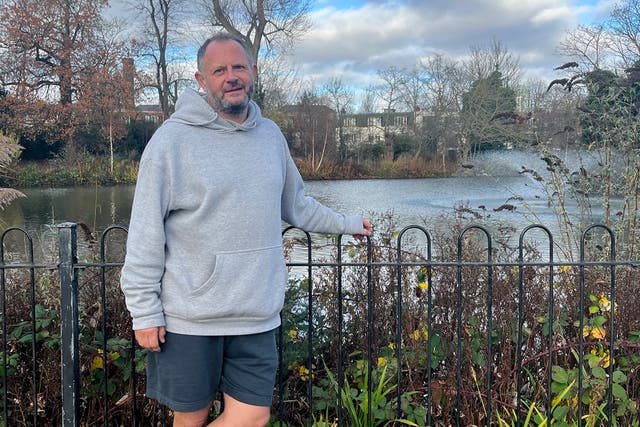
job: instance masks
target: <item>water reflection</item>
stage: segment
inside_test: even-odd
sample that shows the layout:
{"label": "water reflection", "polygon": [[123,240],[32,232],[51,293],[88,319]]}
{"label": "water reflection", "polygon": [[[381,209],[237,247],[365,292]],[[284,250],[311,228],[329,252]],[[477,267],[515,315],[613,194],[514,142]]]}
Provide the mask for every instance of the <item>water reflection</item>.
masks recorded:
{"label": "water reflection", "polygon": [[[374,217],[381,213],[392,212],[398,229],[414,224],[423,225],[431,232],[447,229],[456,206],[463,206],[479,213],[493,224],[510,226],[519,232],[532,223],[539,223],[549,227],[555,236],[558,232],[556,214],[548,202],[542,183],[521,172],[523,167],[535,169],[546,174],[546,164],[534,153],[514,150],[479,154],[468,162],[473,168],[461,170],[462,176],[446,178],[396,180],[368,180],[312,181],[306,183],[307,193],[340,212],[358,212]],[[44,189],[24,189],[27,197],[16,201],[0,214],[3,229],[9,226],[23,226],[35,235],[35,240],[46,242],[57,233],[55,225],[67,221],[84,223],[97,237],[106,226],[113,224],[128,225],[135,186],[123,186]],[[596,158],[586,153],[564,151],[556,153],[572,168],[595,166]],[[596,199],[592,205],[593,217],[597,219],[603,213]],[[576,203],[569,199],[567,209],[571,212],[578,212]],[[506,204],[514,205],[514,209],[500,209]]]}

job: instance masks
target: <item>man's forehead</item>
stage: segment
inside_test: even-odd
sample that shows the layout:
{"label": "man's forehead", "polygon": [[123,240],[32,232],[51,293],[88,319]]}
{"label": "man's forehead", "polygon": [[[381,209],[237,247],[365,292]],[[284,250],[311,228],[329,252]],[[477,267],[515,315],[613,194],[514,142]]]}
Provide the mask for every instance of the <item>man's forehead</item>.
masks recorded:
{"label": "man's forehead", "polygon": [[[228,62],[229,56],[228,58],[229,53],[235,54],[233,55],[234,62],[238,62],[238,55],[243,61],[249,63],[249,59],[245,50],[238,42],[231,40],[219,40],[210,43],[206,50],[205,56],[209,58],[213,62],[222,62],[220,61]],[[226,51],[223,57],[222,51]]]}

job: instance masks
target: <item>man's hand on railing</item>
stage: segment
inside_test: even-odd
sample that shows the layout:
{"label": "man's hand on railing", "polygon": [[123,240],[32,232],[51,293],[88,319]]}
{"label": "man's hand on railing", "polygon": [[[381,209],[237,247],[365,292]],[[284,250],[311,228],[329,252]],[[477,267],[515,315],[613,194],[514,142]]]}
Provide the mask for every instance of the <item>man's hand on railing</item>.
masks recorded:
{"label": "man's hand on railing", "polygon": [[369,220],[365,219],[363,219],[363,233],[361,234],[357,234],[353,236],[357,241],[363,241],[366,235],[367,236],[371,236],[372,234],[372,226]]}

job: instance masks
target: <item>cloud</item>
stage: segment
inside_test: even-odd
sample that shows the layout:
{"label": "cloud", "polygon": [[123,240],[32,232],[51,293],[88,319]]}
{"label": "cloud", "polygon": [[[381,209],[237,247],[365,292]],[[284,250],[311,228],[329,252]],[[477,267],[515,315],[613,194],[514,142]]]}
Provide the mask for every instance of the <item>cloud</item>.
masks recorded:
{"label": "cloud", "polygon": [[574,0],[405,0],[370,0],[363,5],[340,9],[330,5],[321,6],[312,13],[313,28],[295,49],[293,58],[302,75],[312,76],[319,81],[332,75],[345,74],[356,80],[360,75],[363,81],[371,81],[365,77],[390,66],[411,67],[421,58],[438,53],[458,59],[467,56],[471,46],[488,46],[495,40],[507,47],[511,53],[520,57],[520,63],[529,78],[543,69],[551,70],[559,59],[553,54],[568,29],[575,28],[584,14],[594,14],[602,7],[599,2],[582,0],[585,6],[576,5]]}

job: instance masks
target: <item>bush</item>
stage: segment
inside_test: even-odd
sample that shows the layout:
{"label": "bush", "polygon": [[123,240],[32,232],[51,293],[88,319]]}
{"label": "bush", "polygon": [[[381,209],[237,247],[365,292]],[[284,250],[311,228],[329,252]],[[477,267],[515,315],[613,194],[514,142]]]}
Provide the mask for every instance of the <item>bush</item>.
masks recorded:
{"label": "bush", "polygon": [[[282,395],[276,393],[275,408],[282,408],[285,426],[307,425],[308,420],[335,420],[340,405],[345,420],[355,421],[371,415],[375,426],[402,421],[420,426],[441,422],[454,425],[458,415],[468,424],[484,424],[489,419],[509,423],[518,407],[538,424],[546,419],[546,402],[553,402],[554,425],[575,425],[581,407],[583,418],[593,425],[603,425],[611,409],[614,425],[633,425],[638,422],[637,406],[640,384],[637,368],[640,363],[640,299],[637,289],[640,273],[631,267],[617,266],[616,299],[610,297],[608,264],[581,268],[571,264],[554,266],[554,288],[549,288],[549,268],[536,241],[524,246],[524,267],[512,264],[519,251],[512,246],[513,231],[488,222],[461,206],[449,220],[450,228],[432,238],[432,260],[442,264],[428,267],[425,237],[418,231],[404,235],[401,249],[391,213],[372,218],[377,227],[370,246],[343,240],[341,270],[335,264],[336,236],[314,236],[316,257],[310,282],[305,269],[292,268],[282,316]],[[81,331],[82,419],[101,423],[106,413],[112,425],[131,425],[132,396],[140,397],[137,417],[142,425],[153,425],[167,413],[156,402],[144,400],[144,352],[131,346],[130,320],[118,283],[118,268],[87,267],[78,269]],[[59,423],[60,359],[59,282],[53,268],[39,270],[32,282],[29,269],[7,269],[7,298],[2,310],[7,326],[6,339],[8,410],[11,425],[33,425],[33,408],[38,404],[37,423]],[[461,237],[472,219],[493,230],[492,269],[477,263],[488,258],[485,237],[475,229]],[[100,260],[91,236],[87,237],[89,247],[82,263],[89,266]],[[307,243],[305,238],[284,236],[288,255]],[[39,392],[32,392],[32,345],[36,347]],[[517,402],[518,349],[522,349],[521,401]],[[590,260],[601,251],[595,244],[584,256]],[[613,379],[611,407],[607,399],[608,378]],[[582,371],[582,402],[577,389],[577,374]],[[553,316],[549,319],[550,290],[554,290]],[[518,310],[522,309],[522,330],[519,336]],[[581,338],[585,357],[577,357]],[[132,386],[130,381],[135,372],[141,378]],[[457,263],[459,245],[462,250],[462,266]],[[609,351],[609,338],[614,338],[614,352]],[[122,259],[117,249],[109,259]],[[488,392],[493,402],[490,413],[487,404]],[[582,286],[584,310],[579,311]],[[615,314],[615,332],[609,326]],[[372,398],[369,402],[368,386],[372,386]],[[490,320],[486,305],[492,303]],[[103,309],[108,323],[102,324]],[[398,252],[404,265],[398,266]],[[36,310],[32,323],[31,306]],[[548,374],[553,380],[547,389]]]}
{"label": "bush", "polygon": [[44,162],[33,162],[18,164],[14,174],[16,186],[22,188],[43,186],[58,187],[65,187],[81,185],[103,185],[126,184],[135,184],[137,178],[138,162],[133,160],[119,159],[115,161],[112,174],[108,158],[92,156],[87,154],[83,154],[67,158],[61,158]]}

